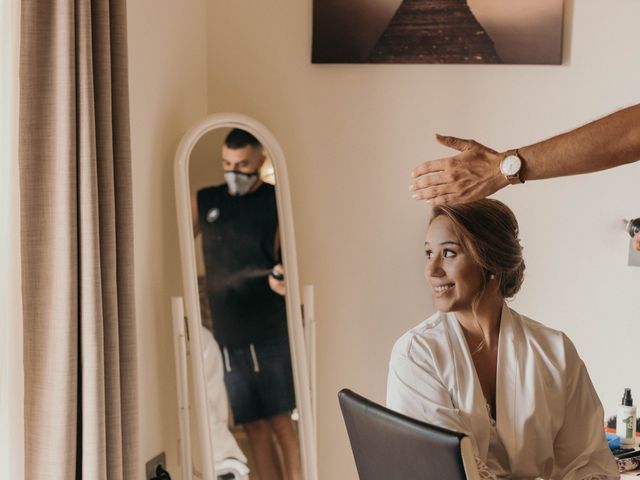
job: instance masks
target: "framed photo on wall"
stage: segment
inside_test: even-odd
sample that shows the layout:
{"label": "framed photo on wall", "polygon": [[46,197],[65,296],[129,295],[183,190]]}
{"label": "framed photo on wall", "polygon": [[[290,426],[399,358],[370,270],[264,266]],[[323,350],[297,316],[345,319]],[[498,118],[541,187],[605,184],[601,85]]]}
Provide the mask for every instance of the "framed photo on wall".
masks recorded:
{"label": "framed photo on wall", "polygon": [[563,0],[313,0],[313,36],[312,63],[365,63],[518,64],[542,64],[557,65],[562,63]]}

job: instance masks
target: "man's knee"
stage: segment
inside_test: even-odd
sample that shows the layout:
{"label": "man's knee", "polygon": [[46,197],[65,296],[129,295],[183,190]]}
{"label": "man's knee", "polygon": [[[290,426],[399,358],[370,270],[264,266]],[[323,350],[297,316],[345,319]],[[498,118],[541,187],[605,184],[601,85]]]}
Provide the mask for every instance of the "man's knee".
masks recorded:
{"label": "man's knee", "polygon": [[286,413],[271,418],[269,421],[272,428],[277,431],[288,430],[293,430],[293,422],[291,418],[290,414]]}
{"label": "man's knee", "polygon": [[268,433],[270,428],[268,420],[258,420],[256,421],[250,422],[243,424],[243,426],[249,435],[257,435],[261,434]]}

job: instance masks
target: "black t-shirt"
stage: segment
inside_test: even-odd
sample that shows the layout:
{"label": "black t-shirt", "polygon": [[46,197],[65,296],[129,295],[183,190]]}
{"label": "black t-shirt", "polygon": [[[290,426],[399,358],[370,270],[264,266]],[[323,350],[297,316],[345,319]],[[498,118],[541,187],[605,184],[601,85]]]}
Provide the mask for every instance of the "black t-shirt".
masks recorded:
{"label": "black t-shirt", "polygon": [[243,196],[233,196],[229,194],[226,184],[199,190],[197,196],[199,224],[203,237],[203,248],[206,270],[207,292],[212,315],[214,336],[222,346],[235,346],[246,345],[275,337],[287,335],[286,312],[284,298],[270,289],[268,282],[268,275],[275,264],[279,263],[279,252],[275,252],[275,239],[278,223],[275,189],[271,184],[263,183],[257,190]]}

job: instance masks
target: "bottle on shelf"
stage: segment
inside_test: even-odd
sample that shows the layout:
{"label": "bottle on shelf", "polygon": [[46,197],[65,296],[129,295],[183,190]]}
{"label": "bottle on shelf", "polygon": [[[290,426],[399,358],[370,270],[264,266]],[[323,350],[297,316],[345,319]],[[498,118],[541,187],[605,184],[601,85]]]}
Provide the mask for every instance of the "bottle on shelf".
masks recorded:
{"label": "bottle on shelf", "polygon": [[631,447],[635,446],[636,420],[636,407],[634,406],[630,388],[625,388],[621,403],[617,408],[616,434],[620,437],[622,446]]}

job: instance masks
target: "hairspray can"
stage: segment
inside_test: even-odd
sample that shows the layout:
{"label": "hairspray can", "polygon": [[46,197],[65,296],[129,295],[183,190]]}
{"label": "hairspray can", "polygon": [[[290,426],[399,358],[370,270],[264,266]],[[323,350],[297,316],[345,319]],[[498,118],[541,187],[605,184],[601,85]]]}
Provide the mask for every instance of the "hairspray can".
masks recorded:
{"label": "hairspray can", "polygon": [[616,433],[621,438],[621,445],[628,446],[635,446],[636,420],[636,408],[633,404],[630,388],[625,388],[621,404],[619,405],[617,410]]}

